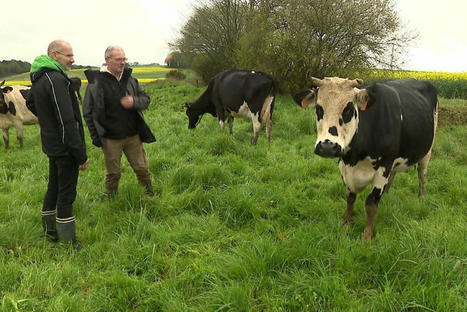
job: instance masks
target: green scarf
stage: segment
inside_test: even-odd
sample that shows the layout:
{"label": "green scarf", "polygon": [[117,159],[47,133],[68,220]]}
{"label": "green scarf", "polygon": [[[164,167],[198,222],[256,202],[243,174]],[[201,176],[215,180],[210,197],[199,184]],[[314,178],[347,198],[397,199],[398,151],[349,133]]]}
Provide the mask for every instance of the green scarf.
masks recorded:
{"label": "green scarf", "polygon": [[43,69],[45,68],[49,68],[55,70],[60,71],[66,74],[66,70],[55,60],[49,56],[45,55],[41,55],[37,57],[36,57],[31,66],[30,72],[33,73],[38,72]]}

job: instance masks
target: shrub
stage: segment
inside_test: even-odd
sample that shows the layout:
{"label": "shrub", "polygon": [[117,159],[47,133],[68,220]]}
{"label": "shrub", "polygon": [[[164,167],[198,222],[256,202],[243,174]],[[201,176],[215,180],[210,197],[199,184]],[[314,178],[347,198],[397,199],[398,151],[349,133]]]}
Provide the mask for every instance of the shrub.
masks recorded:
{"label": "shrub", "polygon": [[170,70],[170,71],[165,74],[167,75],[165,75],[167,79],[182,80],[183,80],[187,77],[186,76],[184,73],[179,70]]}

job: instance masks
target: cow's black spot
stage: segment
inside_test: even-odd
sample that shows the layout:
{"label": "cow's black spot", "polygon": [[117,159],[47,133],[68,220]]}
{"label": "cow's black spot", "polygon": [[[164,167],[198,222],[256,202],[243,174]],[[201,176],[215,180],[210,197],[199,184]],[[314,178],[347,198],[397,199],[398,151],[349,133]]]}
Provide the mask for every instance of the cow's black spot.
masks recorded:
{"label": "cow's black spot", "polygon": [[342,116],[344,122],[346,123],[350,122],[353,116],[355,111],[354,106],[352,102],[348,102],[348,103],[343,111]]}
{"label": "cow's black spot", "polygon": [[339,125],[342,126],[343,124],[343,119],[341,118],[339,118]]}
{"label": "cow's black spot", "polygon": [[317,121],[319,121],[323,118],[324,114],[324,111],[321,105],[317,104],[315,109],[317,117]]}
{"label": "cow's black spot", "polygon": [[333,127],[330,127],[328,131],[329,131],[330,134],[334,136],[338,136],[338,132],[336,127],[335,126],[331,126]]}

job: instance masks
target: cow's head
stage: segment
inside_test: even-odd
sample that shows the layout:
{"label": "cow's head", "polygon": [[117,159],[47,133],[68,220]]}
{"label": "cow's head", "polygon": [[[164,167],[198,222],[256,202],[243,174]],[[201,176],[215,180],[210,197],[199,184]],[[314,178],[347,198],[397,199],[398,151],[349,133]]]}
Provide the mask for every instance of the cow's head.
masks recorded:
{"label": "cow's head", "polygon": [[5,98],[5,94],[9,93],[9,92],[13,91],[13,88],[9,86],[1,87],[4,85],[5,81],[5,80],[0,83],[0,112],[1,114],[5,114],[9,112],[14,115],[16,114],[15,105],[11,102],[10,101],[7,105]]}
{"label": "cow's head", "polygon": [[193,107],[193,103],[188,103],[188,102],[184,104],[184,106],[186,109],[186,113],[188,117],[189,120],[188,129],[192,129],[196,128],[196,127],[201,120],[203,114],[204,113],[198,110]]}
{"label": "cow's head", "polygon": [[364,82],[360,79],[351,80],[334,77],[331,78],[327,77],[323,79],[312,78],[312,87],[308,92],[304,91],[299,92],[294,96],[294,100],[303,107],[313,106],[315,107],[317,122],[317,138],[315,146],[315,153],[323,157],[341,157],[347,149],[351,141],[357,130],[359,119],[359,110],[365,110],[369,98],[367,90],[355,88]]}

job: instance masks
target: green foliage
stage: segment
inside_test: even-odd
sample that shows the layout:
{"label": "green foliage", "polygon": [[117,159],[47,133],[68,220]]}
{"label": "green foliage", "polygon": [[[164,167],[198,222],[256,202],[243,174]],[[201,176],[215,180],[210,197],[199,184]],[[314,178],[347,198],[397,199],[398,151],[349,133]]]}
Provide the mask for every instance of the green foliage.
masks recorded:
{"label": "green foliage", "polygon": [[166,78],[171,79],[178,80],[182,80],[186,79],[186,75],[181,71],[179,70],[172,70],[168,72],[167,72],[165,76]]}
{"label": "green foliage", "polygon": [[398,65],[397,61],[404,52],[406,45],[415,37],[403,30],[392,0],[370,0],[358,1],[336,0],[286,0],[264,1],[230,0],[210,0],[200,4],[180,32],[180,38],[172,44],[173,48],[192,61],[191,67],[204,79],[213,77],[213,73],[232,68],[259,70],[269,73],[282,82],[282,88],[288,92],[301,88],[305,85],[311,76],[349,76],[361,69],[377,66],[385,68],[392,68]]}
{"label": "green foliage", "polygon": [[191,66],[196,73],[206,82],[208,82],[212,78],[218,73],[222,71],[225,68],[219,63],[213,62],[210,56],[205,54],[197,54],[194,58]]}
{"label": "green foliage", "polygon": [[447,98],[454,98],[467,99],[467,80],[455,80],[439,79],[434,80],[429,80],[433,85],[437,87],[439,96]]}
{"label": "green foliage", "polygon": [[1,78],[12,75],[27,72],[29,72],[31,65],[30,63],[22,61],[16,60],[3,60],[1,61],[0,62],[0,78]]}
{"label": "green foliage", "polygon": [[[251,146],[251,122],[240,119],[235,120],[233,137],[220,129],[215,118],[206,115],[195,130],[190,131],[182,104],[196,99],[204,90],[185,83],[164,81],[142,85],[151,98],[151,105],[143,114],[159,141],[145,146],[157,196],[153,198],[145,196],[126,160],[122,160],[122,177],[118,196],[109,200],[103,194],[105,173],[102,152],[87,141],[91,167],[80,174],[77,199],[73,207],[77,222],[77,234],[85,248],[76,254],[66,246],[49,242],[44,238],[40,222],[40,211],[47,182],[47,157],[41,153],[39,128],[35,125],[24,128],[24,147],[20,150],[11,134],[10,151],[0,151],[0,309],[4,311],[428,311],[465,311],[465,266],[467,250],[465,189],[467,172],[467,129],[465,125],[439,127],[428,173],[427,199],[417,199],[418,184],[416,170],[397,175],[390,193],[383,196],[375,222],[376,236],[370,244],[363,241],[365,190],[357,199],[353,223],[345,228],[340,225],[345,208],[345,193],[335,160],[314,156],[315,124],[313,111],[301,109],[286,95],[277,97],[274,113],[271,146],[267,147],[264,131],[260,135],[257,146]],[[442,107],[453,102],[441,99]],[[465,100],[454,105],[467,106]]]}

